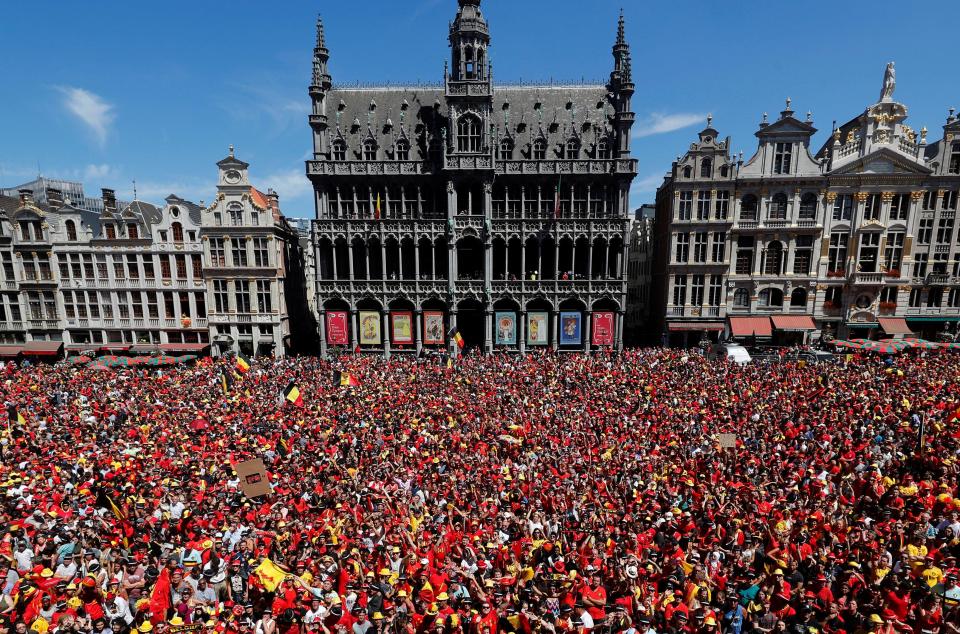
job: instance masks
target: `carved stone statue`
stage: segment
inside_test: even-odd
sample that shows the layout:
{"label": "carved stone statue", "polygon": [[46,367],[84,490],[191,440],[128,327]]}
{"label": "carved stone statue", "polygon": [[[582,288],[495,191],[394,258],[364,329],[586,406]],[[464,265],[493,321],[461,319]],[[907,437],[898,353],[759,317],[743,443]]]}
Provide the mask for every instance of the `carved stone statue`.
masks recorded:
{"label": "carved stone statue", "polygon": [[894,62],[891,62],[887,64],[884,76],[882,92],[881,93],[881,101],[892,101],[892,100],[896,85]]}

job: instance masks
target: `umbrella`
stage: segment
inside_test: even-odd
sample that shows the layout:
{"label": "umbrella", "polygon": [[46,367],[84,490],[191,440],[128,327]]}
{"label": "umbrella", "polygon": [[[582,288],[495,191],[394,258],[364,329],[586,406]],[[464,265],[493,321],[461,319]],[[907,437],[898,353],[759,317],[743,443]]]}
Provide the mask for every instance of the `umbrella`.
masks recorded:
{"label": "umbrella", "polygon": [[198,357],[195,355],[186,354],[188,355],[183,355],[175,358],[178,363],[185,363],[196,360]]}
{"label": "umbrella", "polygon": [[148,358],[145,358],[140,361],[140,365],[153,366],[164,366],[176,364],[177,360],[175,357],[164,355],[160,355],[158,356],[152,356]]}
{"label": "umbrella", "polygon": [[865,349],[874,352],[878,352],[884,354],[893,354],[902,351],[905,347],[892,343],[880,342],[876,342],[871,346],[865,346]]}
{"label": "umbrella", "polygon": [[948,349],[960,349],[960,343],[941,343],[936,345],[941,348]]}
{"label": "umbrella", "polygon": [[871,348],[876,346],[877,342],[872,340],[860,338],[857,338],[849,340],[866,348]]}
{"label": "umbrella", "polygon": [[909,342],[903,339],[887,339],[877,342],[877,346],[888,346],[893,347],[900,350],[911,348],[915,346]]}
{"label": "umbrella", "polygon": [[940,344],[938,343],[916,338],[905,338],[901,341],[907,342],[912,348],[927,349],[935,349],[944,347],[944,344]]}
{"label": "umbrella", "polygon": [[97,362],[109,367],[118,367],[131,365],[130,358],[113,355],[107,355],[97,359]]}
{"label": "umbrella", "polygon": [[88,364],[92,361],[91,357],[83,355],[76,355],[74,356],[68,356],[65,360],[73,365],[83,365]]}
{"label": "umbrella", "polygon": [[864,349],[864,346],[862,344],[851,341],[834,339],[830,343],[835,346],[842,348],[858,349]]}
{"label": "umbrella", "polygon": [[92,370],[107,370],[111,369],[111,368],[98,360],[98,361],[92,363],[87,366],[87,369]]}

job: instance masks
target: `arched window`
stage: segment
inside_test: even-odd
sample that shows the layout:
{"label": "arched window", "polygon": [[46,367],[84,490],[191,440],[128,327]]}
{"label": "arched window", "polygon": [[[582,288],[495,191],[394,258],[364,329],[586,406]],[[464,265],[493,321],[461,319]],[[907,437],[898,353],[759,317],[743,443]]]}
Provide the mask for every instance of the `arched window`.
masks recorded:
{"label": "arched window", "polygon": [[745,288],[737,288],[734,293],[734,305],[738,307],[749,307],[750,300],[749,291]]}
{"label": "arched window", "polygon": [[783,293],[778,289],[771,288],[760,291],[758,298],[758,305],[762,307],[782,307],[783,303]]}
{"label": "arched window", "polygon": [[475,68],[474,51],[472,47],[467,47],[464,54],[465,66],[465,79],[475,79]]}
{"label": "arched window", "polygon": [[764,266],[763,271],[765,275],[770,275],[774,276],[782,274],[783,252],[783,244],[777,240],[769,244],[766,250]]}
{"label": "arched window", "polygon": [[951,155],[949,162],[949,174],[960,174],[960,142],[955,142],[952,144]]}
{"label": "arched window", "polygon": [[396,145],[396,159],[399,161],[408,161],[410,157],[410,147],[409,143],[405,140],[399,140]]}
{"label": "arched window", "polygon": [[572,137],[566,144],[566,159],[570,160],[579,159],[580,148],[580,144],[578,140]]}
{"label": "arched window", "polygon": [[485,75],[485,57],[483,48],[478,48],[476,55],[476,79],[484,79]]}
{"label": "arched window", "polygon": [[230,217],[230,222],[231,226],[243,226],[243,207],[238,203],[234,203],[229,206],[228,210]]}
{"label": "arched window", "polygon": [[791,307],[805,307],[807,304],[807,293],[806,289],[801,288],[797,288],[791,293],[790,304]]}
{"label": "arched window", "polygon": [[545,140],[541,138],[537,138],[533,143],[532,156],[533,160],[545,160],[546,156],[547,144]]}
{"label": "arched window", "polygon": [[690,166],[685,166],[683,170],[683,177],[686,178],[691,178],[692,176],[692,167]]}
{"label": "arched window", "polygon": [[458,122],[458,151],[475,153],[481,151],[481,123],[478,117],[472,114],[468,114],[461,117]]}
{"label": "arched window", "polygon": [[728,166],[725,165],[720,167],[720,176],[725,179],[728,175]]}
{"label": "arched window", "polygon": [[746,220],[753,221],[757,220],[758,201],[756,196],[752,194],[748,194],[741,199],[741,220]]}
{"label": "arched window", "polygon": [[709,158],[705,158],[701,160],[700,167],[700,178],[712,178],[712,160]]}
{"label": "arched window", "polygon": [[347,154],[347,148],[345,143],[341,140],[334,141],[332,146],[333,154],[333,161],[345,161]]}
{"label": "arched window", "polygon": [[72,220],[67,220],[65,223],[66,232],[68,241],[77,241],[77,234],[75,222]]}
{"label": "arched window", "polygon": [[816,219],[817,199],[816,194],[809,192],[804,194],[801,200],[799,212],[799,219],[806,220]]}
{"label": "arched window", "polygon": [[179,243],[183,242],[184,237],[182,225],[178,222],[171,223],[171,229],[174,242]]}
{"label": "arched window", "polygon": [[364,160],[371,161],[377,160],[377,146],[376,142],[371,139],[366,140],[363,146]]}
{"label": "arched window", "polygon": [[772,198],[769,211],[769,218],[772,220],[785,220],[787,213],[787,198],[785,194],[781,193],[777,193]]}
{"label": "arched window", "polygon": [[512,160],[513,154],[514,144],[512,140],[508,138],[504,138],[501,142],[499,147],[500,155],[501,160]]}
{"label": "arched window", "polygon": [[611,158],[610,144],[607,138],[603,138],[598,142],[597,149],[597,159],[606,160]]}

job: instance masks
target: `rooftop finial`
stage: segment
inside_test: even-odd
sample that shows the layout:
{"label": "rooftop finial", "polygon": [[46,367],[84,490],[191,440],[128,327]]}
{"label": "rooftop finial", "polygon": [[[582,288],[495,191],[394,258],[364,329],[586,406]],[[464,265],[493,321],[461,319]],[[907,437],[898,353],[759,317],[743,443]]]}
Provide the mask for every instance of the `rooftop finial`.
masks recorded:
{"label": "rooftop finial", "polygon": [[137,195],[136,180],[134,179],[132,180],[133,190],[133,199],[134,201],[138,200]]}
{"label": "rooftop finial", "polygon": [[883,102],[887,102],[892,101],[896,85],[894,62],[891,61],[887,64],[884,75],[883,84],[880,101]]}
{"label": "rooftop finial", "polygon": [[806,114],[806,120],[807,122],[811,122],[812,120],[812,111],[808,110]]}
{"label": "rooftop finial", "polygon": [[707,127],[711,127],[712,125],[713,116],[712,113],[708,113],[707,118]]}
{"label": "rooftop finial", "polygon": [[229,157],[233,158],[234,156],[234,147],[231,143],[231,145],[229,145]]}
{"label": "rooftop finial", "polygon": [[788,96],[786,99],[786,109],[789,110],[790,110],[791,105],[792,101],[790,97]]}

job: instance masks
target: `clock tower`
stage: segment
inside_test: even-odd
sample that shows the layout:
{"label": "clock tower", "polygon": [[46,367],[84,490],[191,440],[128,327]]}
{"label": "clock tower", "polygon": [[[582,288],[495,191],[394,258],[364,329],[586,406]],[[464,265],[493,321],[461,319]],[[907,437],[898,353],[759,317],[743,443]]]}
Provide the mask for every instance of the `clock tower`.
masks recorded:
{"label": "clock tower", "polygon": [[250,189],[250,184],[248,178],[248,172],[249,164],[234,157],[234,148],[231,144],[229,148],[229,155],[217,163],[218,169],[218,190],[228,192],[233,189]]}

